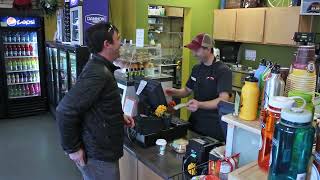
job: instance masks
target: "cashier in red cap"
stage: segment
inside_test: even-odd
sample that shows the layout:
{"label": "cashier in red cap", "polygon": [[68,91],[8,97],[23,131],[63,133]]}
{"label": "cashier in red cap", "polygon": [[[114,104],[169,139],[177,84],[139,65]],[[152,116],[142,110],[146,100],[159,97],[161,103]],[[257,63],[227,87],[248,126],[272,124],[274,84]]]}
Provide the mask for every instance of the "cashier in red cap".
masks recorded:
{"label": "cashier in red cap", "polygon": [[191,43],[184,47],[191,49],[192,53],[200,62],[199,64],[194,66],[191,74],[185,88],[179,89],[172,88],[166,89],[166,95],[180,98],[189,97],[193,92],[194,98],[187,103],[187,108],[192,112],[189,120],[192,124],[192,128],[195,132],[215,138],[219,140],[224,140],[225,138],[220,123],[220,119],[218,115],[217,105],[221,101],[228,101],[232,90],[232,71],[222,62],[216,60],[213,49],[214,47],[214,40],[207,34],[199,34],[193,39]]}

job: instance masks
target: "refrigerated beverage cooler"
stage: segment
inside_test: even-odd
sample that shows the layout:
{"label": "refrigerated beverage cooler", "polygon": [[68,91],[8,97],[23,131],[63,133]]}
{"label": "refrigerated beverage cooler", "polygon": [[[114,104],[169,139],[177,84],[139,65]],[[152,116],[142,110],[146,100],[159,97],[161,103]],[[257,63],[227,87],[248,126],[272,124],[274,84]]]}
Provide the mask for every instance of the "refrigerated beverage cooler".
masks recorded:
{"label": "refrigerated beverage cooler", "polygon": [[1,49],[0,60],[0,69],[1,77],[1,87],[0,91],[1,95],[1,103],[2,117],[18,117],[36,114],[47,110],[47,101],[45,84],[44,49],[44,40],[43,19],[40,17],[25,17],[7,16],[1,17],[0,15],[0,45]]}
{"label": "refrigerated beverage cooler", "polygon": [[76,46],[68,45],[56,42],[46,42],[46,65],[48,74],[46,79],[48,87],[49,104],[50,110],[55,115],[55,109],[60,101],[68,92],[75,84],[78,77],[89,58],[90,54],[88,48],[85,46]]}

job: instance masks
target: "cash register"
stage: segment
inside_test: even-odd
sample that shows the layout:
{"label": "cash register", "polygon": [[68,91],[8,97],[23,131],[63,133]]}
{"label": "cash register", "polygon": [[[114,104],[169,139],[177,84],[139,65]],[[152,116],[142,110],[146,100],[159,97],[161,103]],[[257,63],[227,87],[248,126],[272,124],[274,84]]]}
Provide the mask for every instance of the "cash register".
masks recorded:
{"label": "cash register", "polygon": [[142,91],[138,94],[138,104],[137,108],[138,116],[134,117],[136,125],[134,128],[129,128],[126,132],[129,139],[136,142],[144,147],[148,147],[154,145],[157,139],[165,139],[169,141],[186,136],[189,125],[189,123],[180,119],[176,117],[164,118],[159,118],[154,116],[154,112],[159,105],[163,105],[167,106],[167,101],[162,87],[160,82],[155,80],[145,79],[135,80],[135,87],[137,92],[142,80],[146,82],[146,84]]}

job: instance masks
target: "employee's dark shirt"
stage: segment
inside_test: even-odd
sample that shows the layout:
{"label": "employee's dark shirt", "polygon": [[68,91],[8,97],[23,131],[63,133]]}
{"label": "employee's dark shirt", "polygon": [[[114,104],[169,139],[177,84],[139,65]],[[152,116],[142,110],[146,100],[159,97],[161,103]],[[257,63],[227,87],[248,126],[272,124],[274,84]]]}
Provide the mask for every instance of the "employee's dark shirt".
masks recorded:
{"label": "employee's dark shirt", "polygon": [[[222,62],[218,61],[209,66],[202,64],[197,65],[193,67],[191,75],[186,85],[189,89],[193,90],[194,98],[199,101],[209,101],[218,98],[220,93],[223,92],[231,93],[232,89],[232,73],[230,69]],[[217,110],[209,110],[199,109],[199,110],[191,114],[190,121],[192,124],[192,129],[199,133],[213,137],[222,140],[224,139],[220,124],[220,120]]]}

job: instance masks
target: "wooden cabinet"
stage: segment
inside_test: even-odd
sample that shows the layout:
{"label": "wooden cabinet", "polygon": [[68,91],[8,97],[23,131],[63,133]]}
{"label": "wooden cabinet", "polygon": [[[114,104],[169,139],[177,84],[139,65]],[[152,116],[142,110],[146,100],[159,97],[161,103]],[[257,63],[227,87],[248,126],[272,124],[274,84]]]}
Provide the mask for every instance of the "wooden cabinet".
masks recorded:
{"label": "wooden cabinet", "polygon": [[125,150],[124,149],[124,154],[122,158],[119,161],[120,175],[120,179],[123,180],[138,180],[137,172],[138,172],[137,168],[138,161],[135,157]]}
{"label": "wooden cabinet", "polygon": [[294,45],[295,43],[292,39],[294,33],[299,31],[310,32],[311,28],[311,18],[309,17],[300,16],[300,7],[291,7],[289,8],[269,8],[266,10],[265,33],[265,38],[264,42],[268,44],[290,45]]}
{"label": "wooden cabinet", "polygon": [[237,10],[235,9],[230,9],[226,10],[214,10],[214,18],[213,37],[214,39],[230,41],[234,41],[235,40],[236,24],[236,14]]}
{"label": "wooden cabinet", "polygon": [[162,178],[156,174],[149,168],[142,163],[143,162],[138,161],[138,180],[163,180],[163,178]]}
{"label": "wooden cabinet", "polygon": [[229,41],[234,41],[252,43],[270,44],[279,45],[296,45],[292,38],[295,32],[311,32],[312,22],[312,16],[300,16],[300,7],[277,7],[275,8],[259,8],[216,10],[214,12],[214,17],[213,38],[218,40]]}
{"label": "wooden cabinet", "polygon": [[265,14],[265,8],[253,8],[251,9],[238,9],[237,11],[236,32],[236,36],[235,40],[241,42],[247,42],[262,43],[263,41],[264,28]]}

